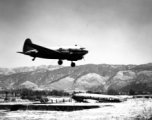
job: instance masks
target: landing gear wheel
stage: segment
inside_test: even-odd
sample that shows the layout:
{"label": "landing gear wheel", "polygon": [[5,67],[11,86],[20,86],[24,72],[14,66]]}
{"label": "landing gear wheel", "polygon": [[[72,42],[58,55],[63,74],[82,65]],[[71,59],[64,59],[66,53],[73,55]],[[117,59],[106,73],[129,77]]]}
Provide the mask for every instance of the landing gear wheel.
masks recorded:
{"label": "landing gear wheel", "polygon": [[33,62],[35,60],[35,56],[32,60]]}
{"label": "landing gear wheel", "polygon": [[75,67],[75,63],[73,62],[71,62],[71,67]]}
{"label": "landing gear wheel", "polygon": [[59,60],[58,63],[58,65],[62,65],[63,61],[61,60]]}

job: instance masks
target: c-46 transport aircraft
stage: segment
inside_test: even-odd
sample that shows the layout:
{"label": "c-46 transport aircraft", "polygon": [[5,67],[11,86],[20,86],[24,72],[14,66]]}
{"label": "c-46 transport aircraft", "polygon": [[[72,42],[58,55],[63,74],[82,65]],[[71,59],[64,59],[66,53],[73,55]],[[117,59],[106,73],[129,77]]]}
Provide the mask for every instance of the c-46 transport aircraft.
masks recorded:
{"label": "c-46 transport aircraft", "polygon": [[127,99],[127,97],[116,96],[112,95],[97,94],[85,93],[76,93],[78,94],[73,94],[72,97],[75,101],[80,102],[89,102],[91,100],[96,100],[96,102],[120,102],[128,100]]}
{"label": "c-46 transport aircraft", "polygon": [[19,53],[33,57],[32,61],[33,60],[34,61],[36,57],[48,59],[58,59],[58,64],[61,65],[62,65],[64,59],[65,60],[71,61],[71,67],[75,67],[75,63],[72,61],[77,61],[83,59],[85,54],[89,53],[88,52],[88,50],[87,50],[83,47],[78,46],[76,45],[72,47],[59,47],[55,49],[49,49],[32,43],[31,39],[27,38],[24,43],[23,50],[23,52],[16,52]]}

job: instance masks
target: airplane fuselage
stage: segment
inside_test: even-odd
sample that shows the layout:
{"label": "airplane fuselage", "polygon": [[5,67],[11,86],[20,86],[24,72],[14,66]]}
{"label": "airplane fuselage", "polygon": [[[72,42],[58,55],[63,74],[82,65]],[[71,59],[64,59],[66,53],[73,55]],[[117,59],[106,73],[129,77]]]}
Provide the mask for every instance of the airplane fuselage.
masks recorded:
{"label": "airplane fuselage", "polygon": [[28,55],[32,57],[36,57],[48,59],[57,59],[64,60],[75,61],[83,59],[83,57],[87,52],[87,50],[72,49],[64,49],[60,48],[55,51],[58,51],[60,54],[59,55],[54,53],[49,52],[47,53],[43,53],[45,52],[38,51],[35,49],[36,50],[31,50],[24,53],[22,54]]}

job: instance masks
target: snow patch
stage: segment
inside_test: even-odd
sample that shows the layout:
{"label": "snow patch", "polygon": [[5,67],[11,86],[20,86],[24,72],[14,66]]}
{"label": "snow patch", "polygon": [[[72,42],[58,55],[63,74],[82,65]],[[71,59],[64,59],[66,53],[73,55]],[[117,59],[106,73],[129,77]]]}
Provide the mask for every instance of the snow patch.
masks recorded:
{"label": "snow patch", "polygon": [[136,74],[134,72],[130,71],[119,71],[114,78],[114,79],[127,80],[132,79],[136,77]]}

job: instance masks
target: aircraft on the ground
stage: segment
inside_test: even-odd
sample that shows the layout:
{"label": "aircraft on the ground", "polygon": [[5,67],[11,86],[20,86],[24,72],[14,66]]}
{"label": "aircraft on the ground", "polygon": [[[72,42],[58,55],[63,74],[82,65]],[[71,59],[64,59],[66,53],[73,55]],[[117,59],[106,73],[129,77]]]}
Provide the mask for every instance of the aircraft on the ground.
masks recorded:
{"label": "aircraft on the ground", "polygon": [[88,50],[87,50],[83,47],[78,46],[76,45],[72,47],[59,47],[55,49],[51,49],[40,46],[32,43],[31,39],[27,38],[24,43],[23,50],[23,52],[16,52],[19,53],[33,57],[32,61],[33,60],[34,61],[36,57],[48,59],[58,59],[58,64],[61,65],[62,65],[64,59],[65,60],[71,61],[71,67],[75,67],[75,63],[72,61],[77,61],[83,59],[85,54],[89,53],[88,52]]}
{"label": "aircraft on the ground", "polygon": [[122,97],[111,95],[97,94],[83,93],[77,93],[72,95],[72,99],[73,99],[78,102],[88,102],[93,100],[97,102],[121,102],[126,100],[127,99]]}

